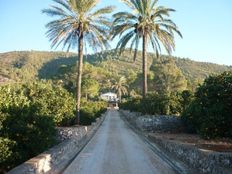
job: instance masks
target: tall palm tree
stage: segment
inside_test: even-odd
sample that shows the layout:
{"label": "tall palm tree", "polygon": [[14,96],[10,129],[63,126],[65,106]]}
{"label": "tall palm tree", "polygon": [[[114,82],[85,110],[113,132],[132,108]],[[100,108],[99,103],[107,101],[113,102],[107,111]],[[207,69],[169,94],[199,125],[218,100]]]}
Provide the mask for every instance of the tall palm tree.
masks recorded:
{"label": "tall palm tree", "polygon": [[147,48],[149,43],[155,51],[157,56],[161,53],[161,43],[170,55],[175,48],[174,33],[177,33],[181,38],[182,36],[175,23],[169,18],[170,12],[174,12],[175,10],[161,6],[156,5],[158,0],[120,0],[123,2],[130,8],[131,8],[132,12],[119,12],[113,15],[114,19],[112,27],[112,39],[119,35],[120,39],[116,48],[120,50],[120,54],[125,48],[130,41],[130,49],[135,48],[134,55],[134,61],[136,60],[138,48],[140,44],[140,40],[142,40],[142,58],[143,66],[142,64],[143,74],[143,97],[145,97],[147,93]]}
{"label": "tall palm tree", "polygon": [[98,4],[99,0],[53,0],[57,5],[51,5],[51,8],[42,10],[42,12],[48,15],[57,18],[46,25],[48,29],[47,36],[52,43],[51,45],[52,47],[56,46],[56,49],[63,42],[63,48],[67,48],[67,52],[71,48],[78,47],[79,58],[78,63],[77,79],[76,110],[77,110],[76,114],[77,118],[76,122],[79,124],[80,116],[80,108],[81,90],[81,86],[83,63],[83,50],[84,46],[88,45],[95,50],[108,48],[108,35],[111,24],[109,19],[105,16],[113,11],[113,7],[111,6],[105,7],[94,11],[94,7]]}
{"label": "tall palm tree", "polygon": [[118,96],[119,96],[119,102],[121,102],[121,96],[127,94],[128,92],[127,90],[128,86],[126,80],[127,79],[123,76],[121,77],[116,79],[113,84],[111,88],[115,90],[116,91]]}

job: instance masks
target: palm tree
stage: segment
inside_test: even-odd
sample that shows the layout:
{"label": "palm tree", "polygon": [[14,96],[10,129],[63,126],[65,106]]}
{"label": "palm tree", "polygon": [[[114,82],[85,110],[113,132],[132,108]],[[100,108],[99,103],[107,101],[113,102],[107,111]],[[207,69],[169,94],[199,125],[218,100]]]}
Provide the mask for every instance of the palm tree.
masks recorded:
{"label": "palm tree", "polygon": [[143,97],[145,97],[147,93],[147,48],[150,43],[156,54],[158,58],[161,51],[161,47],[160,45],[161,43],[170,55],[175,48],[174,33],[177,33],[181,38],[182,36],[175,23],[169,18],[170,12],[174,12],[175,10],[161,6],[157,6],[157,0],[120,0],[123,2],[130,8],[132,9],[132,12],[119,12],[113,15],[114,19],[112,27],[112,40],[117,36],[121,37],[116,47],[121,54],[130,40],[130,51],[135,47],[134,56],[134,61],[136,60],[138,48],[140,44],[140,40],[142,39],[142,58],[143,66],[142,64],[143,74]]}
{"label": "palm tree", "polygon": [[111,88],[114,89],[119,97],[119,102],[121,102],[121,96],[126,94],[129,92],[127,91],[128,85],[126,83],[126,79],[123,75],[122,77],[116,79],[113,84]]}
{"label": "palm tree", "polygon": [[79,58],[78,63],[77,79],[76,110],[77,110],[76,115],[77,119],[76,120],[77,124],[79,124],[80,116],[80,110],[81,88],[82,75],[83,63],[83,50],[84,46],[88,45],[96,51],[100,48],[100,49],[104,49],[109,47],[108,41],[108,35],[111,24],[109,19],[105,16],[113,11],[113,7],[111,6],[106,7],[96,10],[94,8],[100,0],[52,0],[57,4],[52,6],[48,9],[44,9],[42,12],[48,15],[57,18],[46,25],[48,29],[47,36],[52,43],[51,45],[52,47],[56,46],[56,49],[63,42],[63,48],[67,48],[67,52],[71,48],[78,47]]}

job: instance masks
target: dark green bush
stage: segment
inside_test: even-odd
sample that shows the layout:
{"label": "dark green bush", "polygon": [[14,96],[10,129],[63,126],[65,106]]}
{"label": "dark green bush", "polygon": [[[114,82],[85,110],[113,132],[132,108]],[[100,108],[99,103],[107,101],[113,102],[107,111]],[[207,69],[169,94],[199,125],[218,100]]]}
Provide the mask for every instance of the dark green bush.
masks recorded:
{"label": "dark green bush", "polygon": [[184,90],[181,94],[181,96],[180,103],[183,110],[185,110],[190,104],[193,100],[194,96],[193,92],[189,90]]}
{"label": "dark green bush", "polygon": [[139,112],[140,102],[141,104],[141,98],[129,98],[129,99],[122,101],[124,102],[119,103],[120,110],[121,109],[127,109],[125,110],[135,111]]}
{"label": "dark green bush", "polygon": [[9,106],[8,110],[3,111],[6,113],[1,113],[1,129],[0,136],[5,139],[9,139],[16,143],[14,148],[10,148],[13,146],[6,147],[6,145],[13,145],[5,142],[7,141],[1,141],[0,146],[3,146],[10,150],[8,151],[13,153],[13,158],[11,154],[9,158],[8,157],[9,153],[5,154],[3,164],[4,168],[7,169],[14,166],[19,164],[32,157],[42,152],[53,145],[55,142],[55,137],[56,133],[54,121],[51,117],[44,115],[38,115],[40,107],[38,107],[35,105],[25,106],[21,106],[17,107],[12,105],[12,107]]}
{"label": "dark green bush", "polygon": [[73,96],[60,86],[58,85],[53,85],[52,83],[44,82],[43,83],[39,82],[36,82],[32,84],[28,84],[23,86],[25,95],[30,99],[30,101],[38,106],[40,106],[39,115],[47,115],[53,118],[56,125],[59,126],[66,126],[70,124],[74,118],[75,116],[74,112],[75,106],[75,101],[73,97]]}
{"label": "dark green bush", "polygon": [[9,169],[11,168],[13,163],[14,163],[14,156],[16,156],[16,154],[14,152],[14,147],[16,146],[16,142],[9,139],[8,138],[0,137],[0,167],[1,165],[0,169],[0,173],[4,173]]}
{"label": "dark green bush", "polygon": [[145,114],[152,114],[167,115],[171,115],[176,114],[174,115],[179,115],[182,109],[180,105],[180,95],[177,93],[166,94],[150,93],[144,99],[140,98],[134,98],[130,99],[125,102],[120,104],[120,108],[125,109],[127,109],[131,111],[141,112]]}
{"label": "dark green bush", "polygon": [[142,99],[140,103],[141,104],[140,108],[139,106],[140,112],[147,114],[160,114],[165,115],[163,114],[168,114],[168,105],[169,99],[167,95],[161,95],[157,94],[153,93],[155,94],[148,94],[145,99]]}
{"label": "dark green bush", "polygon": [[68,125],[74,118],[74,110],[75,102],[72,96],[65,90],[60,87],[44,81],[45,82],[35,82],[23,84],[15,84],[3,86],[0,87],[0,135],[1,139],[0,146],[4,153],[1,153],[0,170],[7,170],[42,152],[53,145],[54,145],[56,133],[55,126],[64,125]]}
{"label": "dark green bush", "polygon": [[104,113],[105,112],[107,107],[106,102],[100,101],[88,101],[84,99],[82,99],[81,108],[81,112],[80,123],[83,125],[89,125],[96,120],[96,118],[100,117],[102,113]]}
{"label": "dark green bush", "polygon": [[232,96],[232,72],[226,72],[222,74],[217,76],[212,76],[206,79],[203,84],[197,90],[195,94],[195,98],[193,102],[187,108],[182,115],[186,122],[189,126],[194,128],[202,137],[209,139],[209,138],[224,137],[232,137]]}
{"label": "dark green bush", "polygon": [[12,105],[21,106],[26,106],[35,105],[39,107],[37,115],[44,115],[52,117],[57,127],[58,126],[66,126],[70,124],[75,117],[74,111],[75,109],[75,101],[72,95],[65,90],[61,86],[52,84],[51,82],[41,81],[29,83],[23,84],[17,84],[4,86],[0,88],[0,96],[2,100],[0,102],[0,110],[8,110],[8,107],[12,107]]}
{"label": "dark green bush", "polygon": [[[42,152],[52,146],[55,142],[56,133],[55,126],[66,126],[71,124],[75,118],[74,112],[75,106],[75,101],[72,95],[58,85],[55,85],[50,82],[42,81],[38,81],[36,82],[21,84],[15,84],[3,86],[0,87],[0,141],[0,173],[6,171],[15,166]],[[106,102],[95,102],[82,100],[81,119],[81,123],[86,125],[90,124],[106,110]]]}

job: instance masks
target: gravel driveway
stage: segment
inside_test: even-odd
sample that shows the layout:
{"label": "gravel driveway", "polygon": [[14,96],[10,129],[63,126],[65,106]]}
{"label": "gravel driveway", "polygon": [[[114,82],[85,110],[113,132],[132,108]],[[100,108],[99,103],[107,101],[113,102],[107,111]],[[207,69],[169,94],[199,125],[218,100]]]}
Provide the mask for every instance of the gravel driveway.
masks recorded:
{"label": "gravel driveway", "polygon": [[123,121],[119,116],[119,112],[115,110],[109,111],[104,121],[94,136],[90,141],[63,173],[68,174],[122,174],[174,174],[175,172],[171,167],[160,158],[140,139],[138,135],[133,132]]}

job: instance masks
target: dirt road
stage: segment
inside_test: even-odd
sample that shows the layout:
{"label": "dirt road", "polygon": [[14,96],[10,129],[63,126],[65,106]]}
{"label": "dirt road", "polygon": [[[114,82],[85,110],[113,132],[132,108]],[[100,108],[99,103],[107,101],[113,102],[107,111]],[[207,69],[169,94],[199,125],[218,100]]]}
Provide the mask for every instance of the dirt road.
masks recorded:
{"label": "dirt road", "polygon": [[172,168],[154,153],[142,140],[142,139],[129,128],[119,116],[119,111],[109,111],[103,123],[94,136],[90,141],[64,172],[66,174],[118,174],[174,174],[175,172]]}

